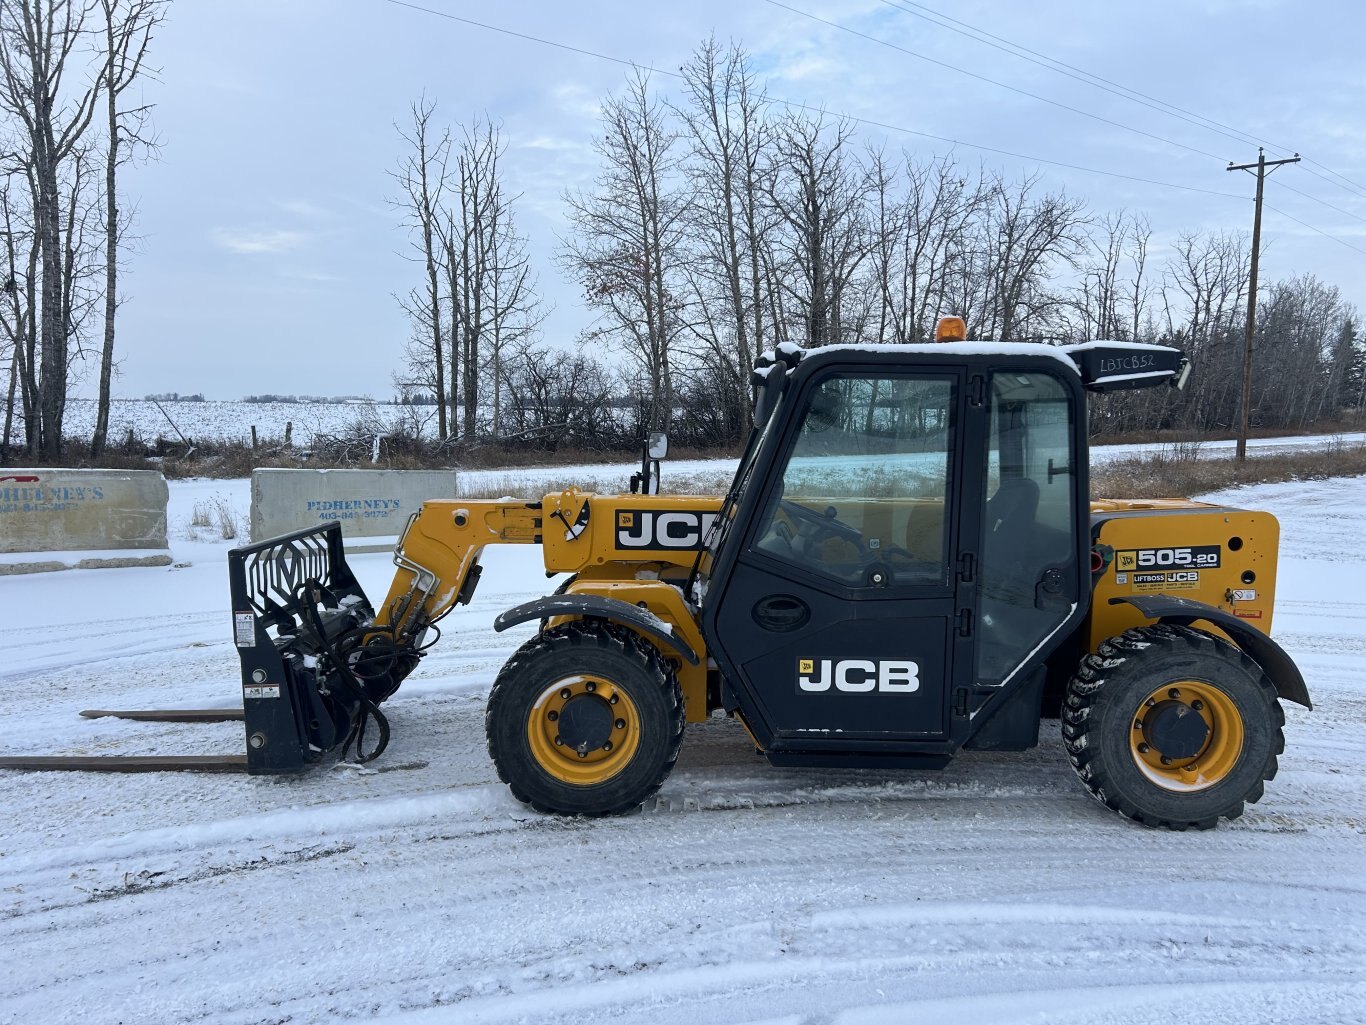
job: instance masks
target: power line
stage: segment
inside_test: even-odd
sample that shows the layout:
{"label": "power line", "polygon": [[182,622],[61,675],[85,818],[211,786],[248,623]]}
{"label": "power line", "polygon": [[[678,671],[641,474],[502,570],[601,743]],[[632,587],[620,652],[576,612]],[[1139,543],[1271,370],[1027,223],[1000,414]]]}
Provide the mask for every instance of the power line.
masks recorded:
{"label": "power line", "polygon": [[1267,203],[1266,208],[1314,232],[1362,255],[1366,257],[1366,250],[1357,247],[1339,237],[1322,230],[1285,212]]}
{"label": "power line", "polygon": [[917,136],[951,144],[1078,171],[1196,193],[1242,200],[1247,197],[1238,194],[1167,182],[1030,155],[941,136],[853,115],[827,111],[823,108],[769,96],[772,102],[809,111],[834,114],[849,121],[885,130]]}
{"label": "power line", "polygon": [[[1083,166],[937,135],[789,100],[768,95],[769,101],[788,107],[831,114],[860,124],[1032,162],[1176,190],[1242,200],[1246,197],[1235,194]],[[389,4],[444,18],[489,31],[625,66],[649,71],[677,79],[684,78],[682,74],[633,61],[459,16],[403,0],[383,0]]]}
{"label": "power line", "polygon": [[[883,4],[902,14],[918,18],[1048,70],[1186,122],[1199,128],[1210,131],[1242,144],[1258,141],[1253,137],[1207,118],[1056,59],[908,0],[878,0]],[[921,8],[917,12],[909,7]]]}
{"label": "power line", "polygon": [[[1246,198],[1241,195],[1099,169],[955,139],[806,104],[769,96],[770,101],[792,108],[831,114],[864,125],[1027,161],[1175,190],[1241,200]],[[384,2],[500,34],[627,67],[639,69],[681,80],[685,77],[680,73],[630,60],[433,9],[403,0],[384,0]],[[1266,203],[1267,208],[1308,229],[1362,255],[1366,252],[1340,238],[1288,214]]]}
{"label": "power line", "polygon": [[950,63],[917,52],[869,34],[790,6],[778,0],[763,0],[771,5],[835,29],[908,55],[954,72],[1068,111],[1102,123],[1222,162],[1224,158],[1206,151],[1067,104],[996,80]]}
{"label": "power line", "polygon": [[1344,215],[1366,223],[1366,218],[1292,186],[1282,181],[1275,181],[1277,185],[1289,191],[1311,200]]}
{"label": "power line", "polygon": [[586,56],[679,79],[684,78],[680,73],[657,68],[652,66],[555,41],[478,21],[402,0],[384,0],[388,3],[483,29]]}
{"label": "power line", "polygon": [[[910,16],[917,17],[1007,52],[1013,52],[987,40],[994,40],[1014,49],[1016,56],[1042,66],[1069,77],[1085,76],[1082,81],[1107,91],[1120,90],[1131,95],[1124,97],[1147,106],[1159,105],[1153,108],[1231,139],[1250,140],[1277,150],[1288,151],[1292,148],[1259,137],[1218,121],[1085,70],[949,16],[912,0],[878,0],[884,4]],[[1327,174],[1302,166],[1303,170],[1334,186],[1366,197],[1366,186],[1362,186],[1318,161],[1305,157],[1304,164],[1313,164]],[[929,17],[909,8],[916,8],[934,17]]]}
{"label": "power line", "polygon": [[1305,163],[1309,163],[1321,168],[1342,180],[1337,181],[1308,167],[1302,168],[1309,173],[1333,185],[1361,196],[1366,197],[1366,189],[1360,186],[1336,172],[1309,158],[1305,158]]}

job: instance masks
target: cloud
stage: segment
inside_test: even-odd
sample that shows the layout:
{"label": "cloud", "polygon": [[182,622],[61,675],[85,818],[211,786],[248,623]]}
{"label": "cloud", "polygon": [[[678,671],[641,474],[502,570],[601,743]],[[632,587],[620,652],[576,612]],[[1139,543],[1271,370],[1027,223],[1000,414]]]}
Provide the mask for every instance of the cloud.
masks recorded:
{"label": "cloud", "polygon": [[219,228],[213,232],[212,239],[219,246],[237,254],[251,254],[281,252],[295,249],[302,245],[309,237],[305,232],[283,229],[233,229]]}
{"label": "cloud", "polygon": [[770,77],[781,80],[796,81],[823,76],[832,70],[832,64],[828,59],[818,56],[809,56],[773,66]]}
{"label": "cloud", "polygon": [[578,83],[563,83],[548,90],[550,95],[560,110],[578,117],[595,120],[601,115],[602,96],[601,92]]}
{"label": "cloud", "polygon": [[554,151],[582,151],[590,149],[585,144],[565,138],[559,138],[547,135],[541,135],[518,143],[517,147],[523,149],[532,149]]}
{"label": "cloud", "polygon": [[298,198],[277,201],[276,205],[281,211],[301,217],[314,218],[327,218],[332,216],[332,211],[307,199]]}

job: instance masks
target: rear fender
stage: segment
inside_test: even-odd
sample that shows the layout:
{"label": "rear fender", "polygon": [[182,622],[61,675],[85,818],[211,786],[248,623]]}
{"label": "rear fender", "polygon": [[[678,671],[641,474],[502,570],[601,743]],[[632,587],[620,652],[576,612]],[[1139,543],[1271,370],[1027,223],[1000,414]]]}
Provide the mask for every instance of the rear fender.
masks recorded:
{"label": "rear fender", "polygon": [[1208,622],[1224,632],[1263,669],[1281,697],[1313,709],[1303,676],[1289,655],[1270,637],[1229,613],[1211,605],[1193,600],[1160,594],[1149,596],[1123,596],[1110,599],[1110,604],[1128,603],[1134,606],[1145,618],[1184,626],[1199,621]]}

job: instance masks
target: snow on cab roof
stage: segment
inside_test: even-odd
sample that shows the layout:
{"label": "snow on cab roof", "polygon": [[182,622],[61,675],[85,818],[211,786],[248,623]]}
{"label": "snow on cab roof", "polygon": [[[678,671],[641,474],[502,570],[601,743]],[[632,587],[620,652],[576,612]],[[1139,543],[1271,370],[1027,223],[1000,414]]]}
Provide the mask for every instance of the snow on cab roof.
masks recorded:
{"label": "snow on cab roof", "polygon": [[853,343],[828,345],[818,349],[806,350],[808,354],[838,352],[903,353],[910,351],[936,354],[970,356],[1043,356],[1058,360],[1075,370],[1075,364],[1067,357],[1067,348],[1034,342],[964,341],[960,342],[928,342],[899,344],[879,343]]}

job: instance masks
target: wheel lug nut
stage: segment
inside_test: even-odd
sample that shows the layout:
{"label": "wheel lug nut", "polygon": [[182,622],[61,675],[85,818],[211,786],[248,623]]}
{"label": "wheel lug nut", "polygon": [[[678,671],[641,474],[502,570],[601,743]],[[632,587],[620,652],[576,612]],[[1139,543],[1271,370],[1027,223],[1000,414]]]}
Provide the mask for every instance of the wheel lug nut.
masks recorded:
{"label": "wheel lug nut", "polygon": [[557,721],[559,717],[559,712],[552,710],[547,713],[547,717],[549,721],[553,722]]}
{"label": "wheel lug nut", "polygon": [[1192,710],[1199,711],[1203,710],[1205,706],[1203,701],[1196,700],[1191,703]]}
{"label": "wheel lug nut", "polygon": [[625,729],[626,723],[624,719],[619,718],[616,719],[614,724],[616,729],[620,730]]}
{"label": "wheel lug nut", "polygon": [[1150,746],[1146,743],[1140,743],[1138,746],[1138,751],[1142,754],[1147,754],[1150,750]]}
{"label": "wheel lug nut", "polygon": [[1134,730],[1141,730],[1143,727],[1143,720],[1136,720],[1134,724]]}
{"label": "wheel lug nut", "polygon": [[1145,705],[1147,707],[1154,707],[1156,703],[1155,699],[1150,698],[1146,700]]}
{"label": "wheel lug nut", "polygon": [[569,688],[563,688],[559,693],[560,698],[567,700],[571,696],[571,692]]}
{"label": "wheel lug nut", "polygon": [[581,758],[586,758],[588,753],[584,750],[579,750],[577,755]]}
{"label": "wheel lug nut", "polygon": [[1168,691],[1168,697],[1173,700],[1178,700],[1180,697],[1180,692],[1178,688],[1173,688]]}
{"label": "wheel lug nut", "polygon": [[557,735],[554,740],[555,746],[563,746],[564,742],[561,736]]}
{"label": "wheel lug nut", "polygon": [[614,705],[618,703],[619,699],[618,695],[614,694],[610,697],[609,702]]}
{"label": "wheel lug nut", "polygon": [[585,688],[587,692],[595,692],[597,686],[595,682],[590,681],[585,684]]}
{"label": "wheel lug nut", "polygon": [[607,751],[611,751],[613,747],[612,741],[606,741],[602,746],[602,750]]}
{"label": "wheel lug nut", "polygon": [[1172,763],[1172,759],[1166,756],[1162,756],[1160,760],[1162,765],[1167,766]]}

